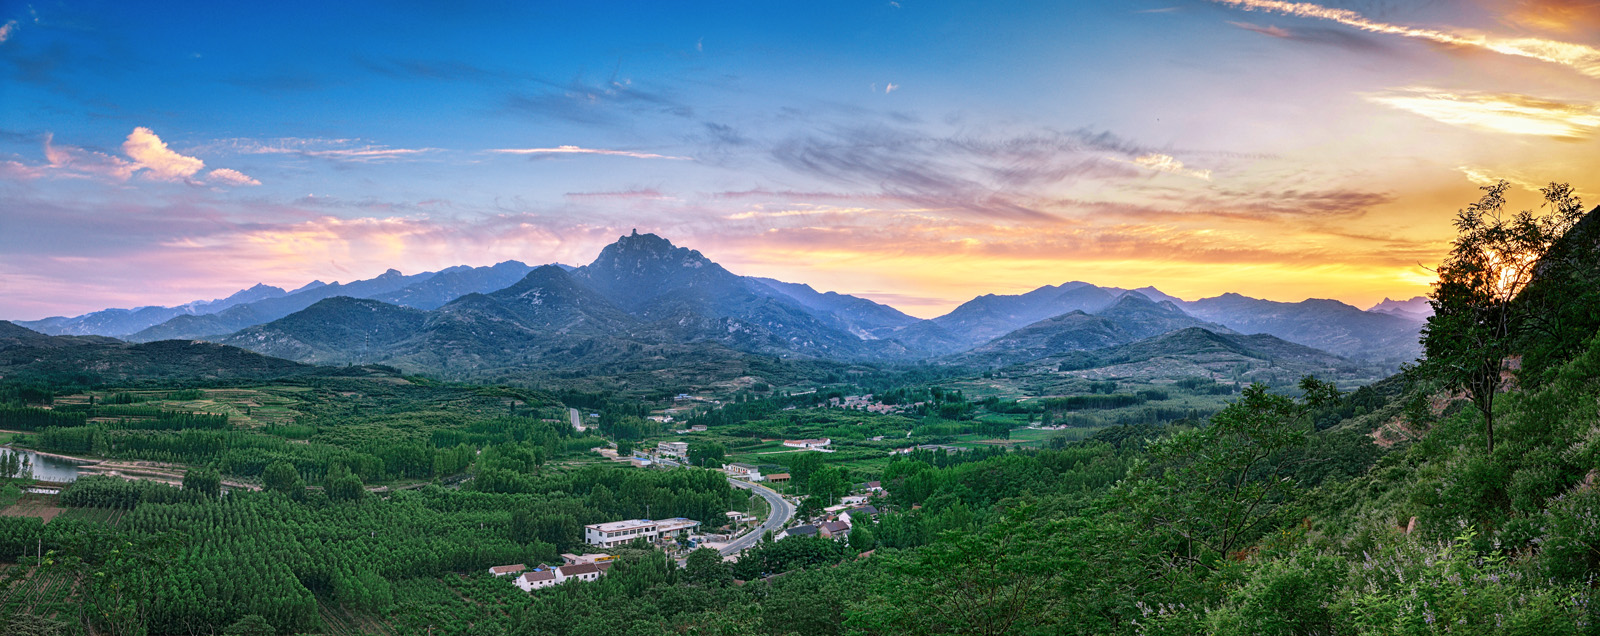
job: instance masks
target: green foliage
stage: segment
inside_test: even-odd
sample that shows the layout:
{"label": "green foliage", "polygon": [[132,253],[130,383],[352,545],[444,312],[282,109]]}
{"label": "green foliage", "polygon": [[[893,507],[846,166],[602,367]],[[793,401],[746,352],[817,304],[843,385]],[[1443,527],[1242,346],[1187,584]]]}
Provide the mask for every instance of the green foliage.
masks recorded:
{"label": "green foliage", "polygon": [[1241,399],[1213,417],[1207,428],[1175,433],[1152,445],[1144,478],[1128,483],[1124,493],[1130,506],[1153,529],[1166,538],[1175,559],[1212,567],[1253,542],[1282,518],[1299,493],[1294,479],[1296,454],[1289,451],[1305,446],[1310,427],[1305,407],[1286,397],[1270,394],[1263,385],[1253,385],[1244,391]]}
{"label": "green foliage", "polygon": [[709,548],[700,548],[693,551],[687,556],[684,571],[684,579],[688,582],[701,585],[716,586],[728,585],[733,581],[733,575],[732,570],[717,551]]}
{"label": "green foliage", "polygon": [[688,453],[688,459],[692,465],[708,468],[717,468],[723,465],[726,454],[726,449],[723,445],[713,442],[694,441],[689,444]]}
{"label": "green foliage", "polygon": [[1503,384],[1504,360],[1512,354],[1522,321],[1517,314],[1517,299],[1533,280],[1545,255],[1579,218],[1583,210],[1569,186],[1554,183],[1543,190],[1549,213],[1538,217],[1528,210],[1507,218],[1504,208],[1508,182],[1483,187],[1484,197],[1459,212],[1455,223],[1459,233],[1445,262],[1439,268],[1439,279],[1431,299],[1434,312],[1423,332],[1424,358],[1414,372],[1439,383],[1444,389],[1465,391],[1483,417],[1487,451],[1494,452],[1494,401]]}

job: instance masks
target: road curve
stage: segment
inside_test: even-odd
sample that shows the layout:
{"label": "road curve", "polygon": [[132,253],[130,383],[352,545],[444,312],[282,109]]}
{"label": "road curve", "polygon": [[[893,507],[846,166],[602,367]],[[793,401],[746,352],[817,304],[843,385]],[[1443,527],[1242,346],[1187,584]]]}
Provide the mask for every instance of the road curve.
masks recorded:
{"label": "road curve", "polygon": [[751,490],[765,499],[769,505],[769,514],[766,520],[753,530],[741,536],[718,551],[724,556],[737,554],[755,545],[767,531],[778,532],[782,530],[793,515],[794,507],[775,491],[767,487],[729,478],[729,484],[736,488]]}

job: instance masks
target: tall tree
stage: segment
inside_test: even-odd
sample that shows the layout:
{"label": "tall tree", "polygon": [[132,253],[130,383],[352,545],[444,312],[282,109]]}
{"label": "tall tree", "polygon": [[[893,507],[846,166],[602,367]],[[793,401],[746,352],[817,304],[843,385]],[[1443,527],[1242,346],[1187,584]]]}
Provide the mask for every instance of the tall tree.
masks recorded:
{"label": "tall tree", "polygon": [[1439,278],[1431,298],[1434,313],[1423,330],[1424,359],[1415,370],[1449,390],[1465,392],[1484,419],[1487,451],[1494,453],[1494,401],[1504,382],[1505,360],[1511,355],[1517,320],[1515,300],[1532,281],[1543,256],[1581,218],[1582,208],[1569,185],[1553,184],[1542,190],[1545,200],[1543,215],[1526,210],[1509,216],[1506,212],[1507,181],[1484,187],[1483,198],[1458,212],[1455,224],[1459,233],[1448,256],[1438,269]]}

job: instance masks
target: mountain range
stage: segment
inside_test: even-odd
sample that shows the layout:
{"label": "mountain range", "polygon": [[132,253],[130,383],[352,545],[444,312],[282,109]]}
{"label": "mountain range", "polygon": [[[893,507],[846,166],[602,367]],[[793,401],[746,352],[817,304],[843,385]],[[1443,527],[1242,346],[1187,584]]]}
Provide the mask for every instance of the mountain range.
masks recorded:
{"label": "mountain range", "polygon": [[1413,305],[1388,302],[1368,312],[1330,299],[1283,303],[1230,294],[1188,302],[1150,287],[1130,290],[1075,281],[1014,295],[984,294],[933,320],[919,319],[871,300],[777,280],[736,275],[693,249],[676,246],[661,236],[633,233],[606,247],[592,263],[576,268],[558,264],[532,267],[513,260],[488,267],[457,267],[407,276],[392,269],[375,278],[347,283],[313,283],[292,292],[260,284],[223,299],[169,307],[106,310],[80,316],[17,323],[47,334],[100,334],[137,342],[204,339],[308,364],[386,363],[410,370],[465,375],[515,368],[561,368],[576,365],[649,363],[658,367],[686,354],[736,357],[753,353],[777,358],[867,362],[914,362],[1000,367],[1081,352],[1120,347],[1194,328],[1224,338],[1258,333],[1342,357],[1387,364],[1415,358],[1421,319],[1406,311]]}

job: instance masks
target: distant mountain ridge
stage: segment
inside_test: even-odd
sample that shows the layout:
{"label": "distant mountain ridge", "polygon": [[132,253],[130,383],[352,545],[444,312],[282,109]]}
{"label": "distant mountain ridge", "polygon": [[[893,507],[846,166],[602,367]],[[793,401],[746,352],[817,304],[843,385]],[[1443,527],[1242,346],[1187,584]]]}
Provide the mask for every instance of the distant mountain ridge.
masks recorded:
{"label": "distant mountain ridge", "polygon": [[[318,280],[292,292],[260,284],[223,299],[170,308],[107,310],[75,318],[38,321],[59,329],[122,331],[173,313],[161,322],[119,336],[135,341],[212,339],[309,362],[366,362],[381,359],[412,360],[418,369],[450,364],[446,352],[455,352],[478,366],[536,363],[581,344],[587,358],[597,351],[621,359],[645,349],[704,345],[763,355],[864,362],[964,359],[988,365],[1063,351],[1115,346],[1195,326],[1217,333],[1263,333],[1353,359],[1395,363],[1416,357],[1419,320],[1407,314],[1418,301],[1387,301],[1367,312],[1336,301],[1312,299],[1292,304],[1230,294],[1188,302],[1150,287],[1128,290],[1073,281],[1014,295],[981,295],[938,317],[925,321],[871,300],[772,279],[736,275],[693,249],[677,246],[657,235],[634,232],[605,247],[591,264],[575,268],[559,264],[535,268],[513,260],[486,267],[459,266],[407,276],[392,269],[373,279],[327,285]],[[317,327],[318,321],[351,320],[347,328]],[[338,298],[370,300],[388,307],[367,303],[323,302]]]}

